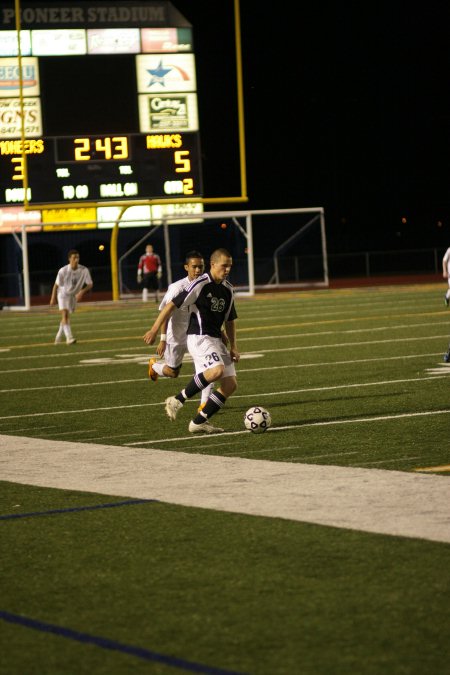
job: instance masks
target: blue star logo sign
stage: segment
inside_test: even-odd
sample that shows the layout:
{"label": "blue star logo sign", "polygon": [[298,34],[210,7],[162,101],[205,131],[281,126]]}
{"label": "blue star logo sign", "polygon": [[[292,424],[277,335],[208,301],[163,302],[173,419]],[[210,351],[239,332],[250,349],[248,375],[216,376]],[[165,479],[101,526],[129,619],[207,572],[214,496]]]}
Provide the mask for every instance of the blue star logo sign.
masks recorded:
{"label": "blue star logo sign", "polygon": [[174,68],[170,67],[167,68],[163,66],[162,60],[161,60],[156,68],[148,69],[149,74],[150,72],[151,78],[149,84],[150,87],[154,84],[160,84],[165,87],[164,79],[167,74]]}

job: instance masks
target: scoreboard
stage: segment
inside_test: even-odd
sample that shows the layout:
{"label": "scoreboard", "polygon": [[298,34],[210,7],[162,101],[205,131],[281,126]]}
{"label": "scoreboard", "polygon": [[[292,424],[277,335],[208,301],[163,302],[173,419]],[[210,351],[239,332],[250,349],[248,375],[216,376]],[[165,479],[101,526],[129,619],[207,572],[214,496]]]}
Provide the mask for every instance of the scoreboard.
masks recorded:
{"label": "scoreboard", "polygon": [[28,2],[21,5],[20,55],[13,3],[0,7],[0,206],[13,207],[24,203],[41,208],[50,204],[71,206],[128,201],[199,199],[203,194],[194,46],[191,26],[169,1],[101,0],[75,3],[62,1],[57,4]]}
{"label": "scoreboard", "polygon": [[26,170],[28,179],[27,195],[29,204],[84,202],[120,200],[168,199],[199,196],[201,191],[200,155],[198,133],[167,133],[163,134],[140,134],[46,137],[28,140],[0,141],[0,186],[3,205],[23,204],[25,193],[24,182]]}

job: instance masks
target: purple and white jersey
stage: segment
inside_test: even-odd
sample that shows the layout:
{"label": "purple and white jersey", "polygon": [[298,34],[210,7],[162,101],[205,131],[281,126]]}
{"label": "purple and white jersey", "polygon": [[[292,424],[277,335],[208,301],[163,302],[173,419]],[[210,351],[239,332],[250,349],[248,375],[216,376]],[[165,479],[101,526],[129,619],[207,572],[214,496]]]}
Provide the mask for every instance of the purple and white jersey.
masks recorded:
{"label": "purple and white jersey", "polygon": [[208,272],[196,279],[190,285],[171,300],[177,307],[188,306],[190,314],[187,334],[204,335],[220,338],[223,323],[237,318],[234,302],[234,288],[226,279],[221,283],[214,282]]}

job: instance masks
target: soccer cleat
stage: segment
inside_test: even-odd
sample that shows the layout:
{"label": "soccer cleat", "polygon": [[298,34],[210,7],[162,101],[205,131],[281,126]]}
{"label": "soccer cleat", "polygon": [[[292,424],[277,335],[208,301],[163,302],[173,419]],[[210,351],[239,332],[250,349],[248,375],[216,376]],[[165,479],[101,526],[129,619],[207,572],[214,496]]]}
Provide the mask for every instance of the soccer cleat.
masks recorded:
{"label": "soccer cleat", "polygon": [[76,338],[75,338],[72,337],[67,339],[67,344],[70,345],[71,345],[77,342]]}
{"label": "soccer cleat", "polygon": [[445,352],[443,359],[445,363],[450,363],[450,346],[448,350],[446,353]]}
{"label": "soccer cleat", "polygon": [[63,339],[62,336],[58,335],[55,337],[54,344],[58,344],[62,342]]}
{"label": "soccer cleat", "polygon": [[449,299],[446,294],[444,297],[444,303],[446,307],[449,307]]}
{"label": "soccer cleat", "polygon": [[202,411],[206,404],[206,402],[202,403],[201,403],[198,408],[197,411],[199,414]]}
{"label": "soccer cleat", "polygon": [[197,424],[192,421],[189,424],[188,429],[190,433],[200,433],[211,434],[220,433],[224,432],[224,429],[219,427],[215,427],[206,421],[201,424]]}
{"label": "soccer cleat", "polygon": [[148,374],[152,381],[156,382],[158,379],[158,373],[153,369],[153,365],[157,362],[157,358],[151,358],[149,361],[148,370]]}
{"label": "soccer cleat", "polygon": [[166,399],[165,404],[165,408],[167,416],[173,421],[175,420],[178,412],[181,408],[183,404],[179,400],[172,396]]}

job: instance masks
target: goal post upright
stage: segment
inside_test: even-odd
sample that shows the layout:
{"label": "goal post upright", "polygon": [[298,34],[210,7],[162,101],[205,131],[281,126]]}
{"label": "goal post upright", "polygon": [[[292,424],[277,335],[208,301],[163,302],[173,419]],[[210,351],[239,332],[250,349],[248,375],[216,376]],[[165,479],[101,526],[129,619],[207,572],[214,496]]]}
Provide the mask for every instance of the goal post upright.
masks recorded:
{"label": "goal post upright", "polygon": [[324,276],[324,281],[326,286],[329,287],[329,278],[328,259],[326,238],[324,209],[322,208],[320,212],[320,223],[321,233],[322,249],[322,253]]}

